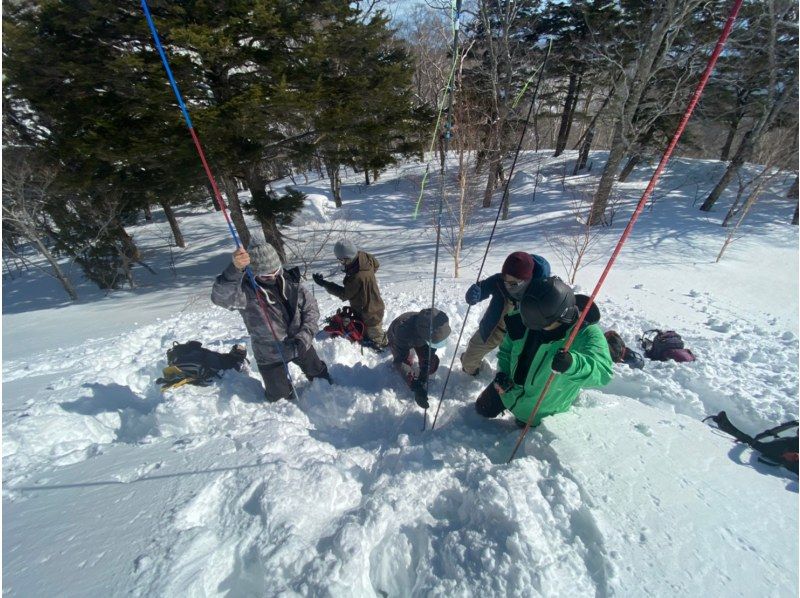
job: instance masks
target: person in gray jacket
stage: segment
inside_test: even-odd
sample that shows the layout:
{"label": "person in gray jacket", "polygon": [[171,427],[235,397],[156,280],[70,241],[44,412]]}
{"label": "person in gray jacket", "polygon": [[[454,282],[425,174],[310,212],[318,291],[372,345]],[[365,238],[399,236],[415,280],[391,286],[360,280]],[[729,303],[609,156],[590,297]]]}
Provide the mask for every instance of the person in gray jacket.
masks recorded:
{"label": "person in gray jacket", "polygon": [[[391,324],[387,332],[388,343],[392,353],[394,366],[399,370],[414,393],[417,404],[424,409],[428,408],[427,382],[429,375],[438,370],[439,360],[435,350],[444,346],[451,331],[447,314],[435,308],[427,308],[417,312],[406,312],[397,317]],[[418,372],[414,367],[414,353],[419,364]]]}
{"label": "person in gray jacket", "polygon": [[[322,378],[331,382],[326,365],[319,357],[311,341],[318,330],[319,311],[315,299],[300,283],[299,268],[284,269],[274,248],[265,242],[256,242],[247,250],[240,248],[234,252],[231,264],[216,278],[210,298],[215,305],[240,312],[250,336],[254,356],[265,386],[265,397],[269,402],[293,398],[282,359],[296,363],[308,379]],[[258,287],[255,291],[244,273],[248,264],[252,270]],[[271,321],[271,328],[264,313],[265,308]]]}

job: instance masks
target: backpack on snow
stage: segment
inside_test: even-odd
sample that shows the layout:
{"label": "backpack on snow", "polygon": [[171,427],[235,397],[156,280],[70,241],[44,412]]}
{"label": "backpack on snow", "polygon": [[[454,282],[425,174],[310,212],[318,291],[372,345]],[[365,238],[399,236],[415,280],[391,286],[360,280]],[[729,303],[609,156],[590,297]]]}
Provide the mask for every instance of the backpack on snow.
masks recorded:
{"label": "backpack on snow", "polygon": [[[735,427],[729,420],[725,411],[722,411],[716,415],[706,417],[703,421],[710,419],[714,421],[719,429],[733,436],[737,441],[745,443],[760,453],[759,462],[774,466],[781,466],[797,474],[798,470],[798,454],[800,443],[798,436],[798,428],[799,424],[797,420],[786,422],[775,427],[764,431],[752,437]],[[780,434],[795,429],[795,436],[780,436]],[[773,438],[773,440],[764,440],[768,438]]]}
{"label": "backpack on snow", "polygon": [[677,332],[669,330],[665,331],[655,329],[644,332],[641,338],[641,345],[647,358],[657,361],[666,361],[671,360],[679,362],[691,362],[697,360],[692,351],[686,348],[681,337]]}
{"label": "backpack on snow", "polygon": [[346,338],[352,342],[363,342],[365,335],[366,325],[351,307],[346,306],[338,309],[334,315],[329,317],[325,320],[327,324],[323,329],[323,331],[333,337],[342,337]]}
{"label": "backpack on snow", "polygon": [[609,347],[609,351],[613,362],[618,363],[624,363],[630,367],[636,369],[640,369],[644,367],[644,358],[638,353],[632,350],[626,346],[621,336],[615,330],[609,330],[604,333]]}
{"label": "backpack on snow", "polygon": [[186,343],[180,343],[176,341],[167,352],[167,358],[168,366],[163,369],[163,376],[157,379],[156,383],[161,385],[162,392],[166,390],[187,384],[202,386],[208,386],[215,377],[220,377],[220,370],[231,369],[241,371],[249,361],[246,357],[246,347],[242,345],[234,345],[228,354],[221,353],[204,348],[199,341],[190,341]]}

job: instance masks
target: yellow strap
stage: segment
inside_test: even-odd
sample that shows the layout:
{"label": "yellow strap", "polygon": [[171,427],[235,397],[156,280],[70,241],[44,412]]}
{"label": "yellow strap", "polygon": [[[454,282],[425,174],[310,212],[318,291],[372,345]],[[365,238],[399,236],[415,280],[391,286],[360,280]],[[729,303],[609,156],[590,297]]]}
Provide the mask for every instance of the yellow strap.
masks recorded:
{"label": "yellow strap", "polygon": [[173,384],[162,386],[161,391],[162,393],[167,390],[176,388],[186,384],[193,381],[193,378],[185,378]]}

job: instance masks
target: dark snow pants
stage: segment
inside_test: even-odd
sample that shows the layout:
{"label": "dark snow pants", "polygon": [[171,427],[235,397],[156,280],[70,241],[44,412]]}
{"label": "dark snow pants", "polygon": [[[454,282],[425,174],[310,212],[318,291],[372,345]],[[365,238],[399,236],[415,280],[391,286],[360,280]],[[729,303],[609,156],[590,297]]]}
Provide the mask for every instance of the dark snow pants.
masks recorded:
{"label": "dark snow pants", "polygon": [[[291,399],[291,389],[286,374],[283,363],[263,365],[258,363],[258,368],[264,382],[266,400],[272,402],[282,399]],[[320,359],[315,349],[312,345],[290,361],[296,363],[309,380],[317,378],[329,378],[326,364]]]}

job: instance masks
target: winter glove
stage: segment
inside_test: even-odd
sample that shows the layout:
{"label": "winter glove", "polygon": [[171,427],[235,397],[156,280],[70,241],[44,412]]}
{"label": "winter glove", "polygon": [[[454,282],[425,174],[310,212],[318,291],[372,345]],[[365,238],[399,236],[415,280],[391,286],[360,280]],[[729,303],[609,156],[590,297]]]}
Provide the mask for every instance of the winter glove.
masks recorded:
{"label": "winter glove", "polygon": [[414,398],[417,405],[424,409],[429,409],[429,402],[427,393],[424,382],[418,378],[412,383],[411,388],[414,393]]}
{"label": "winter glove", "polygon": [[468,305],[474,305],[481,301],[482,296],[482,292],[481,287],[477,284],[472,284],[469,288],[466,293],[465,299]]}
{"label": "winter glove", "polygon": [[287,337],[282,343],[282,349],[284,354],[284,358],[288,360],[295,358],[300,351],[302,347],[302,342],[298,339],[291,339]]}
{"label": "winter glove", "polygon": [[506,373],[502,372],[498,372],[495,377],[493,382],[503,393],[508,391],[514,386],[514,382]]}
{"label": "winter glove", "polygon": [[313,281],[318,285],[324,287],[326,283],[322,274],[318,273],[314,273],[312,277]]}
{"label": "winter glove", "polygon": [[565,373],[569,369],[573,362],[573,358],[570,353],[562,348],[558,350],[553,359],[551,366],[553,371],[557,373]]}

